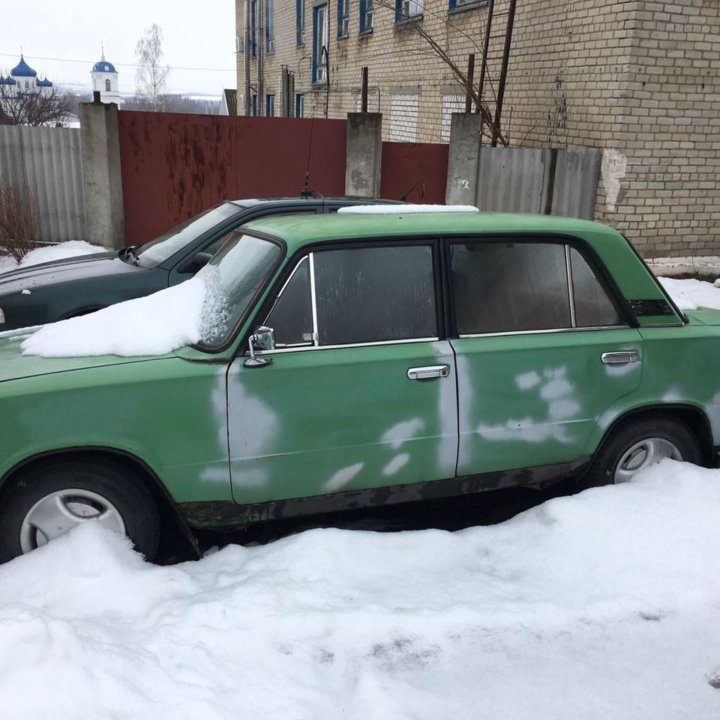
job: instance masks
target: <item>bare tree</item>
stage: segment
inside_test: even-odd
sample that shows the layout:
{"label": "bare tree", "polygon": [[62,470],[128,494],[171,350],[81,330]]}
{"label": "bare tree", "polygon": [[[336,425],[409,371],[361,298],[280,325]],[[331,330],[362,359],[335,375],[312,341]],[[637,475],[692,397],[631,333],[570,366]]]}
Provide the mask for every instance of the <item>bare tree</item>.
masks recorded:
{"label": "bare tree", "polygon": [[162,29],[154,23],[146,32],[143,38],[139,40],[136,46],[136,58],[138,67],[136,73],[136,90],[139,101],[155,111],[162,110],[164,106],[164,96],[166,88],[166,83],[170,68],[162,63],[163,55],[162,45],[163,39]]}
{"label": "bare tree", "polygon": [[30,251],[37,246],[38,234],[38,227],[36,205],[35,199],[27,184],[19,184],[6,181],[0,177],[0,245],[19,262]]}
{"label": "bare tree", "polygon": [[0,125],[53,126],[66,124],[72,115],[72,100],[59,88],[53,87],[49,92],[25,93],[17,93],[13,86],[0,85]]}
{"label": "bare tree", "polygon": [[[443,35],[444,40],[430,33],[421,22],[414,22],[412,16],[407,16],[406,21],[408,26],[423,42],[424,49],[445,64],[451,71],[463,94],[470,97],[482,119],[483,131],[489,138],[494,138],[502,145],[506,146],[510,143],[507,137],[496,124],[491,110],[486,100],[479,95],[478,88],[474,86],[472,80],[446,49],[447,39],[447,30]],[[456,22],[448,18],[446,12],[441,16],[431,11],[428,13],[442,18],[446,27],[465,37],[475,48],[480,54],[481,50],[472,36],[465,32],[460,22]],[[397,10],[394,0],[374,0],[375,5],[396,14]],[[423,11],[428,14],[427,7]]]}

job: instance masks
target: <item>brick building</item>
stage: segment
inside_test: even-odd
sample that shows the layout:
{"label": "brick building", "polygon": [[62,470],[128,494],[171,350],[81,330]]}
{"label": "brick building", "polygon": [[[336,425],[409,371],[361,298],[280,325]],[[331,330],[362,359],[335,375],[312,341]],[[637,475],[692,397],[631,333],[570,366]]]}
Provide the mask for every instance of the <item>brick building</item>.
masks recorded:
{"label": "brick building", "polygon": [[[716,0],[518,0],[502,126],[513,146],[596,147],[605,150],[596,217],[626,231],[648,255],[720,255],[720,2]],[[415,31],[418,23],[447,53],[464,71],[469,53],[475,53],[477,78],[488,11],[487,1],[449,0],[237,0],[238,56],[238,95],[250,87],[247,102],[249,113],[339,118],[359,109],[361,67],[369,68],[369,110],[384,113],[384,140],[418,142],[447,142],[450,113],[464,109],[463,92],[448,65],[431,52],[429,43]],[[495,0],[485,97],[492,110],[494,103],[510,0]],[[250,27],[244,44],[246,8]],[[246,106],[239,97],[239,113]]]}

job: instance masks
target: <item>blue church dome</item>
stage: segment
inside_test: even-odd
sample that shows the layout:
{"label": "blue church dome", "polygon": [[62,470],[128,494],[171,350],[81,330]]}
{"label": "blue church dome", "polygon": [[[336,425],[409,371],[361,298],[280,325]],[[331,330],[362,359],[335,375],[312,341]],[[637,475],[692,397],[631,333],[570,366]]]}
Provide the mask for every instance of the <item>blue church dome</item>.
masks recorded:
{"label": "blue church dome", "polygon": [[50,88],[53,87],[53,83],[47,79],[42,79],[44,80],[37,80],[37,86],[40,87]]}
{"label": "blue church dome", "polygon": [[23,56],[21,56],[21,59],[17,66],[11,70],[11,75],[17,77],[37,77],[37,72],[28,65],[24,60]]}
{"label": "blue church dome", "polygon": [[117,71],[112,63],[105,60],[101,60],[94,65],[92,72],[118,73]]}
{"label": "blue church dome", "polygon": [[17,85],[17,83],[12,77],[8,77],[6,78],[2,76],[0,76],[0,85],[5,85],[12,86]]}

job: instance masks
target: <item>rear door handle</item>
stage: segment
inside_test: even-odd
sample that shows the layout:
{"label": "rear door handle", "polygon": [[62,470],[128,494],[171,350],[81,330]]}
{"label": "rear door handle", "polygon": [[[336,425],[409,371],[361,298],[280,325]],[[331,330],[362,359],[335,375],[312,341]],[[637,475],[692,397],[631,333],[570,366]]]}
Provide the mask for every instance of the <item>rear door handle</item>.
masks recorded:
{"label": "rear door handle", "polygon": [[449,376],[450,370],[449,365],[436,365],[432,366],[426,366],[410,368],[407,372],[407,377],[411,380],[423,380]]}
{"label": "rear door handle", "polygon": [[638,362],[639,358],[638,352],[634,350],[628,351],[605,352],[601,356],[601,360],[603,364],[614,366],[620,365],[624,365]]}

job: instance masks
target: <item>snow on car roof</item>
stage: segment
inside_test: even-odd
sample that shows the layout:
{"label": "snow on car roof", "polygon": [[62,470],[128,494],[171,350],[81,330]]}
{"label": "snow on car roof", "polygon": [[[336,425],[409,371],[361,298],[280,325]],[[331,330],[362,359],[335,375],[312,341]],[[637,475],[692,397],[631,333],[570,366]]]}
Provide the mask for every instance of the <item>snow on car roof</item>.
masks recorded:
{"label": "snow on car roof", "polygon": [[400,206],[396,204],[375,204],[373,205],[361,205],[349,206],[338,209],[338,214],[385,214],[428,213],[449,212],[453,213],[460,212],[470,212],[479,213],[478,207],[467,205],[449,205],[427,204],[406,204]]}

